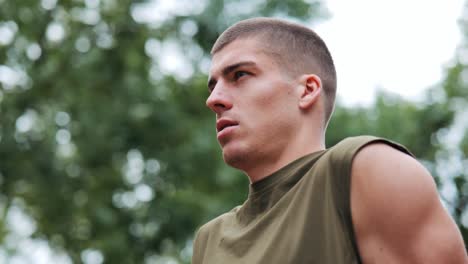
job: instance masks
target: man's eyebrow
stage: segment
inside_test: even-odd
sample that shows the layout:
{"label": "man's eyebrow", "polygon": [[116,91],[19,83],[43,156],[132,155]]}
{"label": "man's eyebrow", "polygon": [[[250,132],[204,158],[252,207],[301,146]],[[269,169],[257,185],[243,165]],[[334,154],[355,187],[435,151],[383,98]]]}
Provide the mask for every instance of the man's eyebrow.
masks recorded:
{"label": "man's eyebrow", "polygon": [[[225,76],[236,70],[237,68],[245,66],[252,66],[256,65],[256,63],[252,61],[242,61],[231,65],[229,65],[222,69],[222,75]],[[209,92],[210,91],[212,91],[217,82],[217,80],[211,77],[209,77],[208,84],[207,84]]]}
{"label": "man's eyebrow", "polygon": [[241,62],[240,62],[227,66],[222,70],[222,74],[225,76],[234,71],[238,68],[244,66],[254,66],[255,64],[255,62],[251,61],[243,61]]}

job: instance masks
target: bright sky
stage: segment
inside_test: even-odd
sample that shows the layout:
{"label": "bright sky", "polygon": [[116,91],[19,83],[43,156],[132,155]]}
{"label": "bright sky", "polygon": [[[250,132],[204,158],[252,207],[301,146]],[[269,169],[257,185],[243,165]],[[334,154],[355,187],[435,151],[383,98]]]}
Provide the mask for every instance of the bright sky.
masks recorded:
{"label": "bright sky", "polygon": [[384,1],[360,0],[349,1],[331,0],[324,1],[333,17],[314,27],[328,45],[336,64],[338,77],[338,95],[346,105],[367,104],[373,101],[376,89],[380,88],[400,94],[406,98],[417,99],[424,89],[439,82],[442,76],[443,70],[454,56],[456,47],[460,42],[461,36],[457,21],[461,17],[464,0],[434,0],[430,1],[416,0],[409,1],[401,0]]}

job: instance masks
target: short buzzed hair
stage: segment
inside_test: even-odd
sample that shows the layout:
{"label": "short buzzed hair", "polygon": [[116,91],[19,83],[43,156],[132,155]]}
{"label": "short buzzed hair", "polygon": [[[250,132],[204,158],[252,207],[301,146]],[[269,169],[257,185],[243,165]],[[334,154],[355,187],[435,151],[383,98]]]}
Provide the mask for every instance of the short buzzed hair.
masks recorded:
{"label": "short buzzed hair", "polygon": [[237,23],[225,30],[218,38],[213,46],[211,53],[213,55],[235,40],[251,38],[260,40],[268,54],[273,54],[279,65],[288,73],[295,76],[312,73],[316,74],[321,78],[323,91],[325,95],[324,105],[325,105],[324,127],[325,129],[333,111],[336,93],[336,71],[332,57],[324,41],[312,30],[304,26],[275,18],[251,18]]}

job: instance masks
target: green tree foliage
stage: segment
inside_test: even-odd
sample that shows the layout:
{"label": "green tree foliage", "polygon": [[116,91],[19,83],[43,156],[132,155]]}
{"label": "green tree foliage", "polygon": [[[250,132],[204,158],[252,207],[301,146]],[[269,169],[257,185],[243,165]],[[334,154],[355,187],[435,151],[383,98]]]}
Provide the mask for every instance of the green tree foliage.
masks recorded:
{"label": "green tree foliage", "polygon": [[[32,227],[23,235],[36,240],[47,241],[50,247],[67,253],[74,263],[82,263],[86,252],[101,252],[105,263],[155,263],[168,258],[183,263],[189,262],[193,233],[200,224],[242,202],[246,196],[248,181],[240,173],[224,165],[215,139],[214,118],[205,106],[208,52],[215,39],[227,26],[240,19],[259,15],[287,17],[309,23],[324,17],[326,13],[319,1],[301,0],[273,1],[182,1],[52,0],[0,0],[0,70],[0,249],[13,256],[19,245],[12,228],[15,212],[21,211]],[[444,82],[428,91],[423,104],[417,104],[390,94],[381,93],[373,106],[364,108],[338,106],[328,132],[328,145],[332,145],[344,137],[361,134],[372,134],[387,137],[407,145],[431,170],[441,186],[453,186],[455,195],[446,199],[467,241],[467,229],[462,224],[463,214],[466,210],[468,193],[467,175],[468,135],[463,124],[463,110],[467,103],[465,63],[461,58],[448,71]],[[458,163],[458,168],[446,169],[452,162]],[[460,58],[467,56],[462,44]]]}

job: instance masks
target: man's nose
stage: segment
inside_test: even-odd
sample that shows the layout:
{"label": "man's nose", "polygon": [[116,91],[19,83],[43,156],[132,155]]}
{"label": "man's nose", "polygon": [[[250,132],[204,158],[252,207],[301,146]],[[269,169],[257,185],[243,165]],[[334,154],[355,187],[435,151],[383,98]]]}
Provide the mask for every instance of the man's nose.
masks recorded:
{"label": "man's nose", "polygon": [[206,104],[211,110],[217,114],[219,114],[232,108],[233,105],[229,95],[226,94],[221,87],[217,87],[217,88],[213,90],[209,97],[207,99]]}

